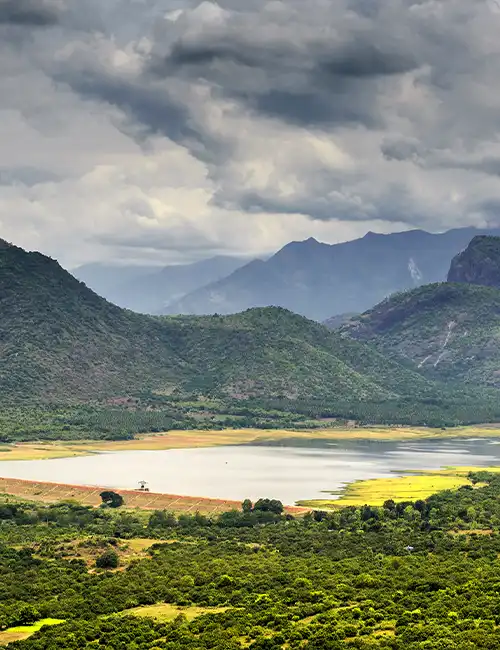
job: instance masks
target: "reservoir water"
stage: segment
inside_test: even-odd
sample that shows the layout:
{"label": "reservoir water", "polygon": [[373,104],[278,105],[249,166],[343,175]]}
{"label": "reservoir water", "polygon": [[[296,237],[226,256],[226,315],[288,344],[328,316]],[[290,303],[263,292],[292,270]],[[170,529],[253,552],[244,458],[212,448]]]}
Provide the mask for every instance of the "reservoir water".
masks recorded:
{"label": "reservoir water", "polygon": [[449,439],[413,442],[287,440],[277,444],[266,444],[168,450],[112,452],[79,457],[31,461],[0,461],[0,476],[4,477],[128,489],[136,489],[139,480],[146,480],[151,491],[190,496],[235,499],[267,497],[280,499],[287,504],[292,504],[301,499],[327,498],[330,491],[336,491],[346,483],[356,480],[401,475],[405,470],[420,469],[436,469],[446,466],[484,466],[500,464],[500,439]]}

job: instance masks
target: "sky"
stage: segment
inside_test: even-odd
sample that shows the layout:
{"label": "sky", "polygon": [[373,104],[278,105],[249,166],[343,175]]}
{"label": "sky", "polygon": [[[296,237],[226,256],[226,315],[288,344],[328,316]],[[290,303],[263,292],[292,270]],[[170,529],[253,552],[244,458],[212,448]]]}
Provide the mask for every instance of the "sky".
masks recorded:
{"label": "sky", "polygon": [[500,225],[500,0],[222,0],[218,2],[179,0],[0,0],[0,237],[27,249],[43,251],[70,267],[92,261],[165,264],[193,261],[218,254],[255,255],[271,253],[290,241],[313,237],[331,243],[363,236],[367,231],[388,232],[417,227],[437,232],[454,227]]}

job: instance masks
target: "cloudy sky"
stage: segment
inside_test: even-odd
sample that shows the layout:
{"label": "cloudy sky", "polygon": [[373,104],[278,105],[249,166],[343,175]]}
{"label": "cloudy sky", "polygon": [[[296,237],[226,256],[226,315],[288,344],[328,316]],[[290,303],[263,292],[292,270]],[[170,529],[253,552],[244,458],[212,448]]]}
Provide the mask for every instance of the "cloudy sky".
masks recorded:
{"label": "cloudy sky", "polygon": [[385,232],[417,227],[436,231],[466,225],[500,224],[500,0],[221,0],[217,2],[181,0],[0,0],[0,237],[59,258],[67,266],[98,260],[167,263],[194,260],[220,253],[255,254],[271,252],[287,242],[312,236],[333,243],[374,231]]}

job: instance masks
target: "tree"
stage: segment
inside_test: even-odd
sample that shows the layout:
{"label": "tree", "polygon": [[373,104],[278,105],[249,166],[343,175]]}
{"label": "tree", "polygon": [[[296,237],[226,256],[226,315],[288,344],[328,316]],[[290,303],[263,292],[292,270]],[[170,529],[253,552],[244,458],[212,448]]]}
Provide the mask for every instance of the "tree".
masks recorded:
{"label": "tree", "polygon": [[104,491],[100,493],[100,495],[103,504],[109,507],[113,508],[117,508],[123,505],[124,503],[123,497],[117,493],[113,491]]}
{"label": "tree", "polygon": [[106,569],[110,569],[117,568],[119,564],[119,557],[117,553],[113,550],[109,549],[96,559],[96,567]]}
{"label": "tree", "polygon": [[175,527],[177,523],[176,517],[172,513],[168,513],[164,510],[155,510],[149,519],[148,527],[153,528],[162,528]]}
{"label": "tree", "polygon": [[278,500],[274,499],[267,499],[259,499],[255,504],[253,510],[263,512],[270,512],[279,515],[283,514],[284,508],[282,502]]}
{"label": "tree", "polygon": [[242,510],[244,513],[248,513],[252,511],[253,507],[252,501],[249,499],[245,499],[242,503]]}

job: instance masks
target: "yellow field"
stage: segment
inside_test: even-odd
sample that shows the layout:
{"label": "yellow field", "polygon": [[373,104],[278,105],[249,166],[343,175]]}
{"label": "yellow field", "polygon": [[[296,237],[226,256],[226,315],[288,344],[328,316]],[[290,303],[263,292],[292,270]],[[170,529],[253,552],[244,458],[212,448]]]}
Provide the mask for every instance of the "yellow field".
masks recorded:
{"label": "yellow field", "polygon": [[349,440],[372,440],[389,441],[448,438],[455,437],[500,437],[500,425],[482,425],[442,430],[420,427],[363,427],[318,429],[297,431],[291,430],[231,429],[211,431],[198,430],[180,431],[171,431],[162,433],[141,435],[132,440],[122,441],[94,441],[39,443],[20,443],[0,446],[0,460],[34,460],[84,455],[106,451],[155,450],[246,444],[259,441],[276,441],[288,439]]}
{"label": "yellow field", "polygon": [[347,485],[338,499],[323,499],[300,501],[300,505],[312,508],[324,508],[328,509],[349,506],[357,506],[366,505],[379,506],[389,499],[397,501],[414,501],[420,499],[424,499],[437,492],[449,489],[455,489],[470,482],[466,477],[467,471],[462,474],[442,474],[437,472],[426,474],[412,475],[400,477],[373,479],[357,481]]}
{"label": "yellow field", "polygon": [[121,615],[131,615],[143,617],[150,617],[162,622],[167,622],[173,620],[180,614],[185,615],[188,620],[192,620],[200,615],[210,613],[220,613],[225,611],[230,608],[224,607],[198,607],[194,606],[186,607],[181,607],[165,603],[154,605],[142,606],[127,610],[121,613]]}
{"label": "yellow field", "polygon": [[62,458],[81,455],[85,454],[77,451],[61,443],[47,444],[39,443],[35,444],[29,443],[19,443],[11,445],[5,445],[0,448],[0,461],[35,460],[43,460],[51,458]]}
{"label": "yellow field", "polygon": [[301,506],[312,508],[322,508],[327,509],[354,506],[368,505],[379,506],[389,499],[397,501],[415,501],[419,499],[424,499],[440,491],[456,489],[463,485],[472,485],[467,476],[471,471],[486,471],[494,473],[500,473],[500,467],[484,467],[462,466],[460,467],[448,467],[438,470],[429,470],[415,471],[401,477],[362,480],[346,485],[338,499],[327,499],[306,500],[298,502]]}

